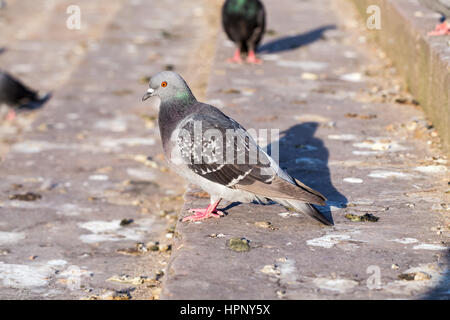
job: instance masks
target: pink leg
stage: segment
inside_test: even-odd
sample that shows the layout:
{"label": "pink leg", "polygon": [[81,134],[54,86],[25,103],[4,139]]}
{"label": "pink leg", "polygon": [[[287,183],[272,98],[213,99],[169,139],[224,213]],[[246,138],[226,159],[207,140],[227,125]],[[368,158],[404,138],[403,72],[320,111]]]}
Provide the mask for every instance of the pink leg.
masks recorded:
{"label": "pink leg", "polygon": [[448,24],[446,20],[442,24],[438,24],[433,31],[428,32],[428,35],[431,36],[447,35],[450,34],[450,24]]}
{"label": "pink leg", "polygon": [[182,221],[184,222],[189,221],[198,221],[210,218],[210,217],[219,218],[219,217],[224,215],[224,213],[216,210],[217,207],[220,202],[220,200],[218,201],[213,203],[209,205],[208,206],[207,208],[203,209],[191,209],[188,211],[193,212],[196,214],[189,216],[185,217]]}
{"label": "pink leg", "polygon": [[247,59],[246,58],[247,63],[254,64],[262,64],[263,61],[262,60],[257,58],[255,54],[254,50],[250,50],[248,54]]}
{"label": "pink leg", "polygon": [[15,120],[14,119],[16,118],[16,112],[14,110],[10,110],[7,115],[6,118],[6,120],[11,122]]}
{"label": "pink leg", "polygon": [[240,49],[236,49],[234,56],[231,58],[227,59],[227,62],[232,63],[242,63],[241,54]]}

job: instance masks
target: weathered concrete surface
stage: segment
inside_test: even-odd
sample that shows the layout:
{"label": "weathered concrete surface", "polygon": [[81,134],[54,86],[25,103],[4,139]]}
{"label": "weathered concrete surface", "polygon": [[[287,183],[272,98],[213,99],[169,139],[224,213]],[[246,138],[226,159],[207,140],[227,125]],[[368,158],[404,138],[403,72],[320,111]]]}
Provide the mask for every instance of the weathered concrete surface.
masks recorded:
{"label": "weathered concrete surface", "polygon": [[[28,84],[44,92],[52,90],[55,96],[43,107],[32,114],[20,114],[15,123],[2,123],[1,138],[4,144],[0,175],[0,299],[23,299],[134,298],[158,298],[159,282],[169,254],[167,248],[174,230],[166,230],[173,225],[182,202],[184,182],[165,169],[155,117],[157,111],[148,104],[141,103],[141,98],[147,87],[146,77],[169,66],[185,74],[199,62],[194,60],[199,46],[204,47],[208,6],[201,0],[168,0],[158,3],[146,1],[77,1],[82,13],[82,30],[72,31],[66,28],[66,9],[71,1],[10,1],[6,10],[1,12],[2,40],[0,46],[8,48],[0,57],[1,66],[19,76]],[[120,226],[122,219],[133,219],[129,225]],[[32,192],[27,202],[22,195]],[[152,241],[160,241],[160,248],[154,246]],[[144,243],[137,251],[136,242]]]}
{"label": "weathered concrete surface", "polygon": [[[449,298],[449,195],[447,161],[440,151],[435,130],[429,127],[420,108],[411,104],[412,98],[399,89],[400,80],[382,52],[367,43],[366,31],[358,25],[358,16],[347,1],[310,1],[266,0],[269,33],[260,49],[265,61],[262,66],[227,65],[224,61],[234,50],[222,33],[217,42],[217,52],[207,95],[209,101],[240,122],[247,128],[278,128],[283,132],[280,144],[280,164],[291,174],[327,196],[329,206],[322,210],[331,210],[335,223],[335,227],[323,227],[306,217],[289,213],[279,205],[262,206],[253,204],[221,205],[228,213],[227,217],[195,223],[177,223],[174,247],[163,288],[162,299],[387,299]],[[186,209],[208,205],[205,194],[192,187],[186,195],[186,204],[181,216],[187,215]],[[236,252],[228,248],[227,243],[232,237],[249,239],[250,252]],[[378,222],[354,222],[344,218],[346,214],[362,215],[369,212],[379,218]]]}
{"label": "weathered concrete surface", "polygon": [[[365,20],[368,16],[365,11],[369,5],[377,5],[381,10],[381,30],[374,30],[369,33],[376,39],[392,60],[405,81],[407,89],[415,96],[438,131],[442,140],[442,144],[447,153],[450,154],[450,48],[448,36],[437,36],[431,37],[427,35],[439,22],[441,15],[424,5],[423,1],[395,0],[352,0]],[[444,7],[436,4],[435,8]]]}
{"label": "weathered concrete surface", "polygon": [[[0,40],[0,56],[1,68],[11,73],[26,84],[43,94],[57,90],[65,84],[79,64],[86,55],[88,46],[94,44],[105,31],[105,27],[110,23],[120,7],[120,1],[111,1],[107,7],[103,9],[103,14],[98,14],[97,10],[105,3],[100,2],[96,4],[85,2],[83,6],[83,15],[84,27],[76,31],[71,31],[66,28],[66,8],[73,3],[69,1],[8,1],[7,7],[0,11],[0,27],[2,31],[2,36]],[[1,121],[0,132],[0,155],[4,154],[12,144],[20,139],[22,133],[30,130],[30,126],[38,113],[25,113],[13,123],[2,121],[8,109],[0,104],[0,117]]]}

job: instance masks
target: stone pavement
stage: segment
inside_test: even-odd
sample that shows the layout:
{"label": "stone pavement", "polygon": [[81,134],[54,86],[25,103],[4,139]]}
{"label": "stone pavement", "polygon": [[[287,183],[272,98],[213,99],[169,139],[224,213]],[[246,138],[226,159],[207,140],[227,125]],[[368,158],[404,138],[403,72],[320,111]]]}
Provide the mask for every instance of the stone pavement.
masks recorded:
{"label": "stone pavement", "polygon": [[[207,94],[208,102],[220,108],[247,128],[280,129],[280,165],[291,174],[328,197],[328,206],[321,209],[332,213],[335,227],[324,227],[306,217],[290,212],[278,205],[233,204],[221,203],[228,216],[199,223],[177,223],[173,250],[163,286],[162,299],[408,299],[431,298],[448,299],[450,295],[449,252],[449,180],[447,160],[439,148],[439,138],[414,99],[402,90],[400,81],[385,54],[367,41],[367,33],[349,2],[338,0],[309,1],[265,0],[268,17],[268,31],[260,50],[265,63],[261,66],[227,65],[224,61],[234,50],[222,33],[219,37]],[[207,206],[208,200],[204,193],[191,186],[185,197],[186,204],[181,216],[187,215],[186,208]],[[357,221],[365,214],[377,222]]]}
{"label": "stone pavement", "polygon": [[[111,0],[93,1],[77,1],[82,13],[82,30],[74,31],[66,29],[66,8],[72,3],[68,1],[9,1],[7,8],[0,13],[2,36],[0,46],[7,49],[0,56],[0,65],[19,77],[27,84],[43,92],[53,91],[53,97],[43,108],[30,114],[20,114],[16,123],[1,123],[2,156],[0,169],[0,299],[13,299],[158,298],[161,278],[170,252],[170,243],[177,214],[181,206],[185,183],[166,169],[161,151],[155,110],[140,101],[147,87],[146,77],[164,68],[174,68],[183,73],[196,74],[198,64],[206,65],[207,57],[198,54],[204,60],[198,61],[197,51],[212,52],[204,44],[216,31],[205,33],[211,23],[208,11],[212,5],[200,0],[167,0],[162,2]],[[202,86],[198,85],[197,92],[201,95]]]}

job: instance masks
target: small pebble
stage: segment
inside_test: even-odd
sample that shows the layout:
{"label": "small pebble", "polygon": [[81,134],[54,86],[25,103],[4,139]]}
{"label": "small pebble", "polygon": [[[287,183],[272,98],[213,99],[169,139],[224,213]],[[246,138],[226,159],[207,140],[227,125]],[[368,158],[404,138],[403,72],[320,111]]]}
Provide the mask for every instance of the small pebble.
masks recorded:
{"label": "small pebble", "polygon": [[165,235],[167,239],[172,239],[174,235],[174,233],[168,233]]}
{"label": "small pebble", "polygon": [[158,270],[155,274],[155,280],[159,281],[160,278],[164,276],[164,274],[165,274],[163,270]]}
{"label": "small pebble", "polygon": [[313,80],[313,81],[318,79],[319,78],[317,74],[305,72],[306,73],[302,73],[301,78],[305,80]]}
{"label": "small pebble", "polygon": [[220,234],[216,234],[214,233],[207,236],[214,239],[217,238],[224,238],[225,236],[225,235],[221,233]]}
{"label": "small pebble", "polygon": [[159,245],[158,248],[160,252],[166,252],[171,251],[172,247],[173,246],[169,245],[165,244],[166,245]]}
{"label": "small pebble", "polygon": [[148,250],[153,251],[159,251],[159,242],[149,242],[145,245],[147,246]]}
{"label": "small pebble", "polygon": [[362,216],[360,216],[352,214],[346,214],[345,217],[346,218],[352,221],[357,222],[377,222],[379,219],[380,218],[373,215],[374,214],[367,213]]}
{"label": "small pebble", "polygon": [[428,280],[432,278],[432,276],[424,272],[418,271],[420,272],[415,272],[403,274],[399,275],[398,277],[403,280],[410,281],[419,281]]}
{"label": "small pebble", "polygon": [[419,281],[428,280],[432,278],[432,276],[424,272],[416,272],[415,277],[414,275],[414,280],[417,281]]}
{"label": "small pebble", "polygon": [[144,276],[134,277],[132,277],[128,275],[115,275],[106,280],[108,281],[112,281],[116,282],[125,283],[136,285],[142,284],[146,282],[150,282],[153,280],[149,278]]}
{"label": "small pebble", "polygon": [[255,222],[255,225],[258,227],[268,229],[274,230],[278,229],[274,227],[271,222],[263,221],[258,221],[260,222]]}

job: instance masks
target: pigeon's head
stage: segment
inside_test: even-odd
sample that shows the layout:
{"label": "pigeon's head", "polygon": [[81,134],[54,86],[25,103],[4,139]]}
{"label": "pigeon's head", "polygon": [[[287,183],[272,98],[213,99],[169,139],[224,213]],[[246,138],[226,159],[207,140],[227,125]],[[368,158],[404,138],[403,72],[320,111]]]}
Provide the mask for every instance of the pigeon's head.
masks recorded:
{"label": "pigeon's head", "polygon": [[166,102],[172,102],[188,103],[196,100],[192,93],[190,89],[182,77],[176,73],[171,71],[164,71],[156,74],[150,78],[149,88],[145,94],[142,98],[142,102],[154,96],[158,96],[163,104]]}

